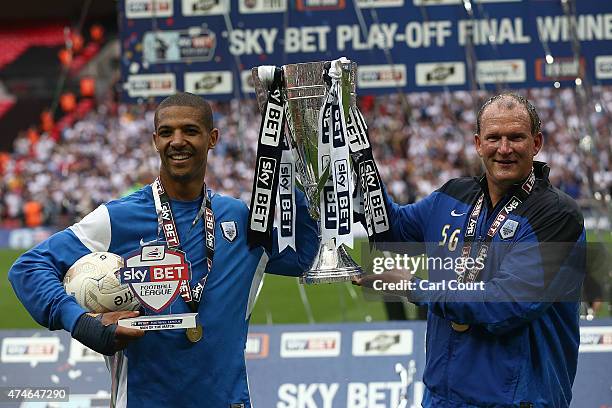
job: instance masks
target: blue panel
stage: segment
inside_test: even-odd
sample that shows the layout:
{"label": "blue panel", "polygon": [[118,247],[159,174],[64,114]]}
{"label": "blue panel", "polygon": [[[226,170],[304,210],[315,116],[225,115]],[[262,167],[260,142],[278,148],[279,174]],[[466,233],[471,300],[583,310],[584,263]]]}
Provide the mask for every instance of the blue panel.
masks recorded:
{"label": "blue panel", "polygon": [[[594,84],[612,84],[612,1],[580,0],[576,4],[580,59],[574,62],[571,40],[571,27],[559,0],[472,0],[472,16],[468,14],[461,0],[157,0],[119,0],[122,57],[121,66],[125,99],[133,102],[143,98],[167,95],[179,90],[192,91],[213,100],[247,95],[253,91],[248,82],[248,70],[255,66],[326,60],[347,56],[360,65],[358,87],[360,94],[375,94],[402,91],[407,92],[506,87],[515,88],[550,86],[557,80],[564,86],[571,86],[577,75]],[[545,60],[547,51],[555,59],[549,63]]]}
{"label": "blue panel", "polygon": [[[382,322],[367,324],[344,324],[251,326],[246,347],[248,371],[251,395],[254,406],[288,408],[292,407],[349,408],[397,407],[403,398],[408,406],[419,406],[423,388],[422,379],[425,351],[425,322]],[[44,330],[0,331],[0,376],[3,386],[70,387],[71,403],[88,406],[93,397],[96,393],[110,391],[110,377],[99,356],[72,340],[67,332],[51,332]],[[572,407],[597,407],[610,405],[610,367],[612,363],[612,319],[603,319],[581,323],[581,348],[576,379],[574,383]]]}

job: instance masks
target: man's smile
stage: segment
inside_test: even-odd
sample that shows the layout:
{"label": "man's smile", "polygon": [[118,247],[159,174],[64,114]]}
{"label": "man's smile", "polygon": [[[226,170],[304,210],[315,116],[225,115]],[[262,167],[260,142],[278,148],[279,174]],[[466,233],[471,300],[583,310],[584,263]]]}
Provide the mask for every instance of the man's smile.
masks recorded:
{"label": "man's smile", "polygon": [[506,166],[510,166],[517,163],[517,161],[516,160],[502,159],[494,159],[494,162],[498,164],[499,165]]}
{"label": "man's smile", "polygon": [[166,156],[174,162],[182,162],[186,161],[192,157],[192,153],[188,152],[172,152]]}

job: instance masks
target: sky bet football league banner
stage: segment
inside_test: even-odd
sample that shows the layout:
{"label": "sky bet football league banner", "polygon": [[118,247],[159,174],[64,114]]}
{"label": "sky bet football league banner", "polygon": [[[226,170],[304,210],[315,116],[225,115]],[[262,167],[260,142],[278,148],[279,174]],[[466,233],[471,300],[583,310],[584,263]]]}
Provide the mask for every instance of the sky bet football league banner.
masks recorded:
{"label": "sky bet football league banner", "polygon": [[[254,408],[419,408],[424,388],[422,378],[425,361],[425,321],[349,324],[251,326],[245,347],[250,391]],[[0,377],[2,381],[0,403],[11,402],[6,395],[10,389],[28,387],[65,389],[70,398],[70,406],[93,407],[109,406],[110,377],[101,356],[71,338],[66,331],[21,330],[17,331],[0,331]],[[610,367],[612,363],[612,319],[602,319],[581,323],[581,341],[577,372],[573,388],[572,408],[599,408],[610,404]],[[24,402],[21,407],[40,406],[32,402]],[[21,406],[16,403],[7,406]]]}
{"label": "sky bet football league banner", "polygon": [[[261,65],[282,65],[301,62],[331,60],[344,56],[359,64],[357,88],[361,94],[453,90],[500,86],[516,88],[550,86],[556,81],[569,87],[578,75],[594,84],[612,84],[612,1],[594,0],[575,0],[575,17],[568,19],[559,0],[471,0],[471,16],[460,0],[120,0],[121,66],[125,100],[135,102],[142,98],[167,96],[178,91],[187,91],[212,99],[254,96],[250,68]],[[578,38],[580,57],[575,61],[571,42],[573,31]],[[471,53],[471,43],[474,48],[474,59],[465,57]]]}

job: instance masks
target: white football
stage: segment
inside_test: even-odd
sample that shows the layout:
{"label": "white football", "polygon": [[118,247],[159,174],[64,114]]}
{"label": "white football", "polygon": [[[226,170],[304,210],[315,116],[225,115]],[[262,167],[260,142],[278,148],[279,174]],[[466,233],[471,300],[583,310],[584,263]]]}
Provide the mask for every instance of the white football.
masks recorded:
{"label": "white football", "polygon": [[118,255],[107,252],[95,252],[83,256],[73,264],[66,274],[63,282],[66,292],[70,295],[74,296],[79,304],[88,311],[99,313],[113,311],[136,310],[139,306],[138,300],[133,294],[128,285],[119,283],[118,271],[123,265],[123,259]]}

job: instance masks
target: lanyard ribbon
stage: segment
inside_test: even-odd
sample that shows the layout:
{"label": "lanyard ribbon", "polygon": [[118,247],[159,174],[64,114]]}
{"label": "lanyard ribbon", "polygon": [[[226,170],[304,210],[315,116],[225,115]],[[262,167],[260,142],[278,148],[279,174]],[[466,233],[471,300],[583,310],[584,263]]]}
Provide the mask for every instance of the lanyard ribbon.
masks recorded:
{"label": "lanyard ribbon", "polygon": [[[204,237],[206,249],[206,255],[207,267],[202,277],[192,289],[188,279],[181,281],[180,292],[181,296],[187,304],[192,312],[196,312],[200,303],[203,291],[207,281],[208,275],[212,268],[215,246],[214,227],[215,221],[214,214],[212,210],[211,202],[206,190],[206,184],[204,184],[202,192],[203,199],[197,214],[192,222],[189,232],[194,228],[200,218],[204,218]],[[170,199],[159,178],[157,178],[152,185],[153,194],[157,216],[158,224],[158,236],[162,231],[169,249],[180,249],[180,240],[171,207]]]}
{"label": "lanyard ribbon", "polygon": [[[477,259],[480,258],[482,262],[468,270],[457,272],[458,276],[457,281],[461,283],[466,282],[475,282],[484,266],[492,240],[499,229],[513,212],[528,198],[532,191],[535,183],[535,175],[533,169],[521,186],[502,208],[489,228],[484,240],[480,243],[477,253]],[[480,193],[473,205],[468,218],[464,227],[465,234],[464,241],[461,252],[461,257],[464,261],[470,256],[476,236],[476,228],[482,209],[484,202],[484,193]],[[460,264],[465,264],[465,261]]]}

